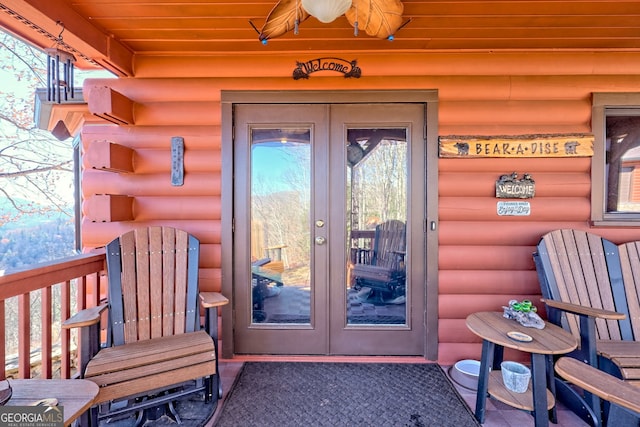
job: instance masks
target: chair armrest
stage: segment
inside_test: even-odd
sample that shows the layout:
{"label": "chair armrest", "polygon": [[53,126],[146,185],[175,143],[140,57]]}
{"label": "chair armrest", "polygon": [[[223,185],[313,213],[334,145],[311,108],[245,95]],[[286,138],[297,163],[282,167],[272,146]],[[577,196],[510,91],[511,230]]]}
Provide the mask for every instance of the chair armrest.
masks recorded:
{"label": "chair armrest", "polygon": [[229,300],[220,293],[218,292],[200,292],[199,295],[202,307],[205,309],[205,321],[204,328],[206,331],[212,338],[216,346],[216,362],[217,360],[218,323],[218,307],[228,304]]}
{"label": "chair armrest", "polygon": [[271,259],[267,257],[268,258],[263,258],[255,261],[251,263],[251,266],[254,267],[260,267],[271,262]]}
{"label": "chair armrest", "polygon": [[82,310],[63,322],[62,327],[64,329],[69,329],[81,327],[90,326],[99,323],[102,311],[103,312],[107,307],[106,303],[98,306]]}
{"label": "chair armrest", "polygon": [[620,320],[626,318],[625,314],[613,311],[595,308],[564,302],[548,299],[541,299],[541,301],[551,308],[558,309],[570,313],[579,315],[592,317],[611,320]]}
{"label": "chair armrest", "polygon": [[202,307],[206,309],[211,308],[222,306],[227,304],[230,301],[219,292],[200,292],[199,294]]}
{"label": "chair armrest", "polygon": [[566,357],[560,357],[555,365],[555,369],[558,374],[572,383],[583,389],[596,395],[610,402],[621,406],[637,413],[640,412],[640,388],[637,387],[610,374],[572,358]]}

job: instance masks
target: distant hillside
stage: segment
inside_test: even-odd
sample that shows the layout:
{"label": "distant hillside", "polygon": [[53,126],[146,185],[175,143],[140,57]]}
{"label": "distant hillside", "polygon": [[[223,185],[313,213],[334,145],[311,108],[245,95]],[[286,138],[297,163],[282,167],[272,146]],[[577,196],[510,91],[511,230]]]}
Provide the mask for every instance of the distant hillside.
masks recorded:
{"label": "distant hillside", "polygon": [[75,242],[75,232],[74,219],[59,212],[53,212],[38,214],[24,214],[15,219],[15,209],[6,199],[0,199],[0,218],[10,217],[14,219],[4,223],[0,222],[0,271],[5,270],[9,271],[23,269],[34,264],[73,255]]}
{"label": "distant hillside", "polygon": [[[21,214],[16,220],[16,210],[12,203],[7,199],[3,197],[0,200],[0,234],[3,230],[12,229],[21,229],[35,227],[47,222],[54,221],[64,221],[69,219],[68,215],[63,214],[58,211],[54,211],[46,212],[46,209],[42,209],[43,213]],[[19,206],[29,206],[30,202],[24,199],[14,199],[14,202]],[[12,219],[4,223],[3,223],[2,219],[7,217]],[[73,207],[69,206],[67,209],[68,212],[73,212]]]}
{"label": "distant hillside", "polygon": [[[68,216],[58,212],[50,212],[52,213],[40,214],[29,214],[21,215],[19,219],[0,225],[0,234],[5,230],[12,230],[27,229],[37,227],[47,223],[52,223],[69,221],[72,219]],[[0,217],[4,214],[0,213]]]}

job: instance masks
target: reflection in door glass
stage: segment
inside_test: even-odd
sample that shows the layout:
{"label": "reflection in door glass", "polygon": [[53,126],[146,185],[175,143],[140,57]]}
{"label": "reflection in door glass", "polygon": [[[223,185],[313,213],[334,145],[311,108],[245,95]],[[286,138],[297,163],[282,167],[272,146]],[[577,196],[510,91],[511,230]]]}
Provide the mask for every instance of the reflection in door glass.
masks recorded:
{"label": "reflection in door glass", "polygon": [[310,191],[310,129],[289,128],[285,129],[252,129],[251,137],[251,223],[252,319],[254,323],[277,323],[310,324],[310,318]]}
{"label": "reflection in door glass", "polygon": [[605,196],[607,213],[635,213],[640,212],[640,181],[638,171],[638,157],[640,153],[640,140],[637,136],[640,129],[640,115],[627,113],[623,114],[615,110],[608,113],[606,119],[606,179]]}
{"label": "reflection in door glass", "polygon": [[347,324],[405,324],[407,317],[406,267],[405,262],[406,248],[407,188],[407,130],[403,128],[380,129],[366,128],[347,130],[346,152],[347,198],[346,202],[347,218],[346,224],[347,236],[347,279],[346,288]]}

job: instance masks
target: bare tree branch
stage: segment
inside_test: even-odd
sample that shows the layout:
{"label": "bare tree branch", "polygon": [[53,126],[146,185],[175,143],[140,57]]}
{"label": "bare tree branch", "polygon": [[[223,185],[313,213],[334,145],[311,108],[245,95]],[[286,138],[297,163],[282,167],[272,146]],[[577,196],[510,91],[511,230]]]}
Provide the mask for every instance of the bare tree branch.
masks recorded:
{"label": "bare tree branch", "polygon": [[0,74],[5,82],[8,75],[13,82],[0,88],[0,186],[1,190],[0,195],[0,215],[4,220],[14,220],[23,214],[59,211],[69,216],[73,215],[73,192],[68,190],[73,186],[73,148],[69,142],[60,142],[48,132],[38,129],[34,121],[35,88],[45,86],[46,54],[6,34],[0,33]]}
{"label": "bare tree branch", "polygon": [[[14,55],[16,59],[22,62],[28,69],[32,71],[34,77],[38,79],[40,85],[45,86],[46,84],[46,80],[42,78],[42,73],[37,70],[33,63],[28,62],[24,57],[19,54],[10,46],[3,42],[0,42],[0,48],[5,48]],[[30,57],[31,60],[38,60],[38,55],[35,54],[30,46],[24,46],[26,51],[30,51],[33,53]]]}

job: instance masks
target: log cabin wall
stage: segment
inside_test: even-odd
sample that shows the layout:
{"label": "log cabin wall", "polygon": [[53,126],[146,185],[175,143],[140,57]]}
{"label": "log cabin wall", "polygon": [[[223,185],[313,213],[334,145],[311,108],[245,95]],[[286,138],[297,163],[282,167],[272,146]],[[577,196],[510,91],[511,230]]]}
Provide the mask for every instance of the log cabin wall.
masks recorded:
{"label": "log cabin wall", "polygon": [[[640,56],[630,53],[559,53],[485,53],[388,54],[384,55],[360,54],[354,59],[347,52],[339,55],[348,60],[357,59],[363,77],[351,80],[330,72],[313,74],[308,80],[293,80],[291,75],[297,61],[315,59],[303,53],[290,55],[185,57],[140,56],[134,61],[136,78],[88,80],[83,88],[91,104],[91,89],[108,86],[133,101],[133,125],[86,124],[81,132],[84,151],[94,144],[107,141],[132,149],[132,172],[114,172],[94,169],[85,161],[81,187],[85,205],[82,233],[86,249],[102,246],[115,236],[133,227],[162,223],[182,228],[196,235],[202,243],[201,289],[219,291],[221,287],[221,141],[221,114],[220,95],[223,90],[295,90],[438,89],[439,99],[438,135],[506,135],[580,133],[591,133],[591,97],[593,92],[634,92],[640,87]],[[566,227],[589,229],[591,158],[455,159],[439,159],[439,290],[438,361],[447,365],[463,358],[480,358],[480,341],[466,328],[464,320],[469,313],[482,310],[499,310],[510,298],[539,300],[540,291],[531,255],[540,236],[549,230]],[[531,216],[507,217],[496,215],[495,183],[499,176],[513,172],[529,173],[536,182],[536,196],[531,200]],[[184,186],[171,186],[171,137],[184,137]],[[615,241],[640,239],[640,229],[603,228],[592,230]],[[128,196],[105,217],[97,195]]]}

